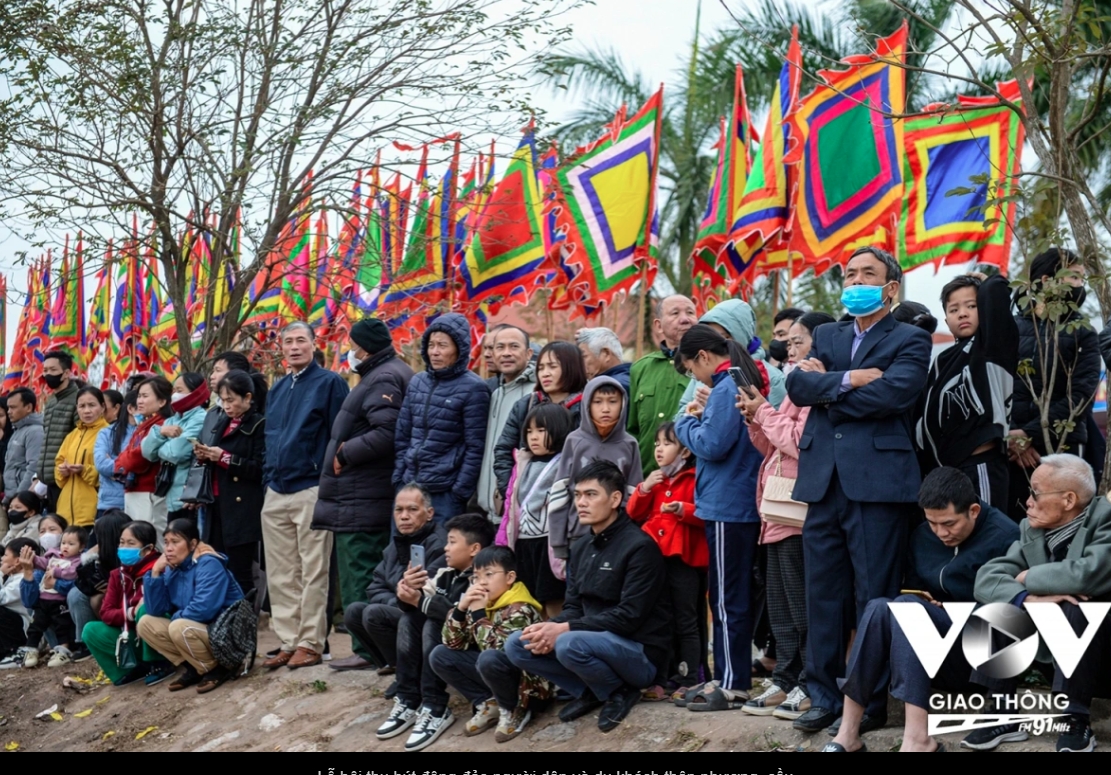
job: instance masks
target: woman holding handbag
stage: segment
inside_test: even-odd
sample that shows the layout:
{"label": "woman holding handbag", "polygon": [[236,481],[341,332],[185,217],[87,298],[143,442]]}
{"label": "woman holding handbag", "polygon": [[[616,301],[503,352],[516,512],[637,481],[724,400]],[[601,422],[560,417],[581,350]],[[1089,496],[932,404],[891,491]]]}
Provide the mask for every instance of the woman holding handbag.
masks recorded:
{"label": "woman holding handbag", "polygon": [[215,550],[228,556],[228,567],[246,596],[254,588],[253,564],[258,558],[261,536],[261,513],[264,497],[262,470],[265,457],[265,419],[263,415],[266,387],[263,376],[236,370],[226,374],[219,383],[218,390],[224,416],[212,431],[213,439],[193,445],[196,459],[210,469],[211,500],[206,507],[205,537]]}
{"label": "woman holding handbag", "polygon": [[136,428],[116,459],[114,478],[124,486],[124,510],[135,520],[150,522],[159,531],[165,528],[167,521],[166,497],[155,495],[158,484],[159,465],[143,455],[142,442],[157,427],[162,425],[173,413],[171,405],[173,389],[171,383],[162,376],[152,376],[141,382],[137,389],[136,408]]}
{"label": "woman holding handbag", "polygon": [[121,532],[116,555],[120,565],[109,573],[107,587],[100,608],[100,621],[89,621],[82,629],[82,640],[104,673],[117,687],[142,679],[151,686],[171,676],[177,670],[155,651],[138,640],[135,623],[143,613],[143,578],[161,556],[155,547],[157,536],[154,526],[146,522],[130,522]]}
{"label": "woman holding handbag", "polygon": [[161,426],[154,427],[141,442],[142,455],[159,466],[155,495],[165,497],[168,521],[178,518],[196,519],[192,511],[185,509],[181,499],[189,469],[193,461],[193,440],[197,439],[204,424],[210,393],[206,379],[200,373],[188,372],[176,378],[172,386],[171,405],[173,413]]}
{"label": "woman holding handbag", "polygon": [[[765,457],[758,480],[757,495],[762,520],[760,542],[767,547],[768,557],[766,584],[769,623],[776,642],[777,662],[768,688],[745,704],[740,710],[751,715],[769,715],[788,720],[796,719],[810,707],[804,672],[807,630],[801,522],[807,507],[789,498],[798,472],[798,444],[809,414],[809,407],[797,407],[786,396],[777,410],[757,391],[747,390],[738,394],[735,404],[745,417],[751,442]],[[835,322],[830,315],[812,311],[799,318],[789,331],[788,349],[791,362],[795,364],[809,356],[813,331],[820,324]]]}

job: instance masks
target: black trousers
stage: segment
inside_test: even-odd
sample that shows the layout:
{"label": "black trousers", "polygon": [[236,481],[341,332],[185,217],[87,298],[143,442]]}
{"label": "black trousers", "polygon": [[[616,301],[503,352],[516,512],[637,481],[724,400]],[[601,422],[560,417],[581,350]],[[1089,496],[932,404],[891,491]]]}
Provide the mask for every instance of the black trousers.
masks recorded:
{"label": "black trousers", "polygon": [[[1107,616],[1102,623],[1071,676],[1066,678],[1057,664],[1052,686],[1055,692],[1067,694],[1069,700],[1068,713],[1088,714],[1092,700],[1096,697],[1111,697],[1111,631],[1111,616]],[[1065,602],[1059,604],[1074,632],[1078,636],[1085,631],[1088,621],[1082,610],[1072,603]]]}
{"label": "black trousers", "polygon": [[10,609],[6,608],[0,608],[0,658],[10,654],[26,644],[27,639],[25,631],[23,618]]}
{"label": "black trousers", "polygon": [[65,601],[44,600],[40,597],[34,606],[32,621],[27,631],[26,645],[36,649],[48,629],[53,629],[59,645],[72,645],[75,639],[75,627],[67,605]]}
{"label": "black trousers", "polygon": [[379,668],[397,665],[397,651],[398,627],[402,614],[399,608],[387,605],[364,603],[353,603],[345,609],[344,624],[351,635],[371,657],[371,661]]}
{"label": "black trousers", "polygon": [[398,623],[396,678],[398,685],[397,697],[410,708],[425,706],[441,714],[448,704],[447,684],[430,666],[430,656],[435,647],[441,645],[444,621],[430,619],[419,611],[403,612]]}
{"label": "black trousers", "polygon": [[700,595],[704,585],[705,571],[689,566],[679,557],[666,557],[667,575],[673,615],[673,663],[672,676],[679,685],[692,686],[698,683],[699,667],[705,659],[705,647],[700,634],[698,617],[702,609]]}
{"label": "black trousers", "polygon": [[1010,489],[1010,469],[1006,453],[998,449],[994,449],[969,458],[957,467],[970,478],[981,501],[996,508],[1006,511],[1008,494]]}
{"label": "black trousers", "polygon": [[[857,502],[847,498],[835,473],[822,500],[810,505],[803,531],[803,541],[808,625],[806,671],[807,689],[813,705],[839,714],[843,705],[843,693],[837,682],[846,672],[846,653],[850,635],[872,599],[896,597],[899,591],[911,512],[908,504]],[[881,695],[866,709],[870,715],[884,715],[887,701]]]}

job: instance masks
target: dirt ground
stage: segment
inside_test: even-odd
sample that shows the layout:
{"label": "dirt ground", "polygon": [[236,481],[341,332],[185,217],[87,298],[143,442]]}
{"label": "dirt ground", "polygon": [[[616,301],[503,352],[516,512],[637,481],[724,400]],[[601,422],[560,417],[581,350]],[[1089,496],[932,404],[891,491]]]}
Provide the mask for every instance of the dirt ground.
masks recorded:
{"label": "dirt ground", "polygon": [[[91,678],[99,671],[91,659],[68,669],[9,670],[0,672],[0,749],[27,751],[402,751],[405,736],[381,742],[373,734],[392,706],[381,696],[391,679],[369,671],[337,673],[324,665],[292,671],[283,668],[271,673],[258,667],[249,675],[202,697],[189,690],[171,695],[163,685],[96,686],[84,694],[61,686],[64,676]],[[790,722],[749,716],[736,711],[697,714],[665,703],[641,703],[618,729],[603,735],[596,727],[596,715],[563,725],[551,710],[532,722],[524,735],[497,749],[509,751],[816,751],[829,739],[824,732],[808,736],[792,729]],[[470,714],[463,699],[452,695],[457,722],[430,750],[489,750],[495,745],[492,732],[473,738],[464,737],[462,719]],[[864,736],[871,751],[897,750],[901,735],[902,711],[892,702],[889,727]],[[1109,706],[1099,701],[1094,709],[1096,740],[1111,741]],[[1048,735],[998,749],[1014,751],[1052,751],[1055,737]],[[332,635],[332,653],[337,659],[350,654],[348,636]],[[261,653],[277,645],[271,632],[260,633]],[[36,714],[56,704],[59,718],[35,719]],[[958,735],[943,737],[950,750],[956,750]]]}

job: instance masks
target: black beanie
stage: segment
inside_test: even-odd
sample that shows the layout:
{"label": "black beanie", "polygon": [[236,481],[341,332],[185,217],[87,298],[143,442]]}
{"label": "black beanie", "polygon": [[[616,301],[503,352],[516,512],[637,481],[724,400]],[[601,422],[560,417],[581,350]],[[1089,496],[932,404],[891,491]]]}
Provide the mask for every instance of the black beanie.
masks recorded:
{"label": "black beanie", "polygon": [[375,318],[367,318],[357,322],[352,326],[350,334],[351,338],[355,343],[369,354],[373,355],[392,347],[392,339],[385,323]]}

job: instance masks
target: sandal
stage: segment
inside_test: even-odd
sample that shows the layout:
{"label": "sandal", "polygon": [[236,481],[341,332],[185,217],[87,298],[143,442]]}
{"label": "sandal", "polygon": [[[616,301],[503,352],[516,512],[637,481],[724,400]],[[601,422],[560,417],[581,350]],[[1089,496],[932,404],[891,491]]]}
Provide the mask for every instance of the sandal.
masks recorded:
{"label": "sandal", "polygon": [[686,707],[690,700],[692,698],[706,686],[713,683],[712,681],[706,682],[687,687],[679,687],[672,695],[672,701],[678,707]]}
{"label": "sandal", "polygon": [[213,691],[227,681],[233,676],[233,672],[223,667],[216,667],[215,669],[207,673],[200,678],[200,682],[197,688],[197,694],[204,694]]}
{"label": "sandal", "polygon": [[201,676],[192,666],[187,664],[184,672],[167,687],[170,692],[178,692],[195,685],[201,681]]}
{"label": "sandal", "polygon": [[725,690],[715,684],[707,684],[699,691],[688,699],[686,708],[691,711],[704,712],[726,710],[740,710],[749,699],[747,693],[733,690]]}
{"label": "sandal", "polygon": [[641,700],[645,702],[658,702],[668,700],[671,696],[663,686],[655,685],[642,690]]}

